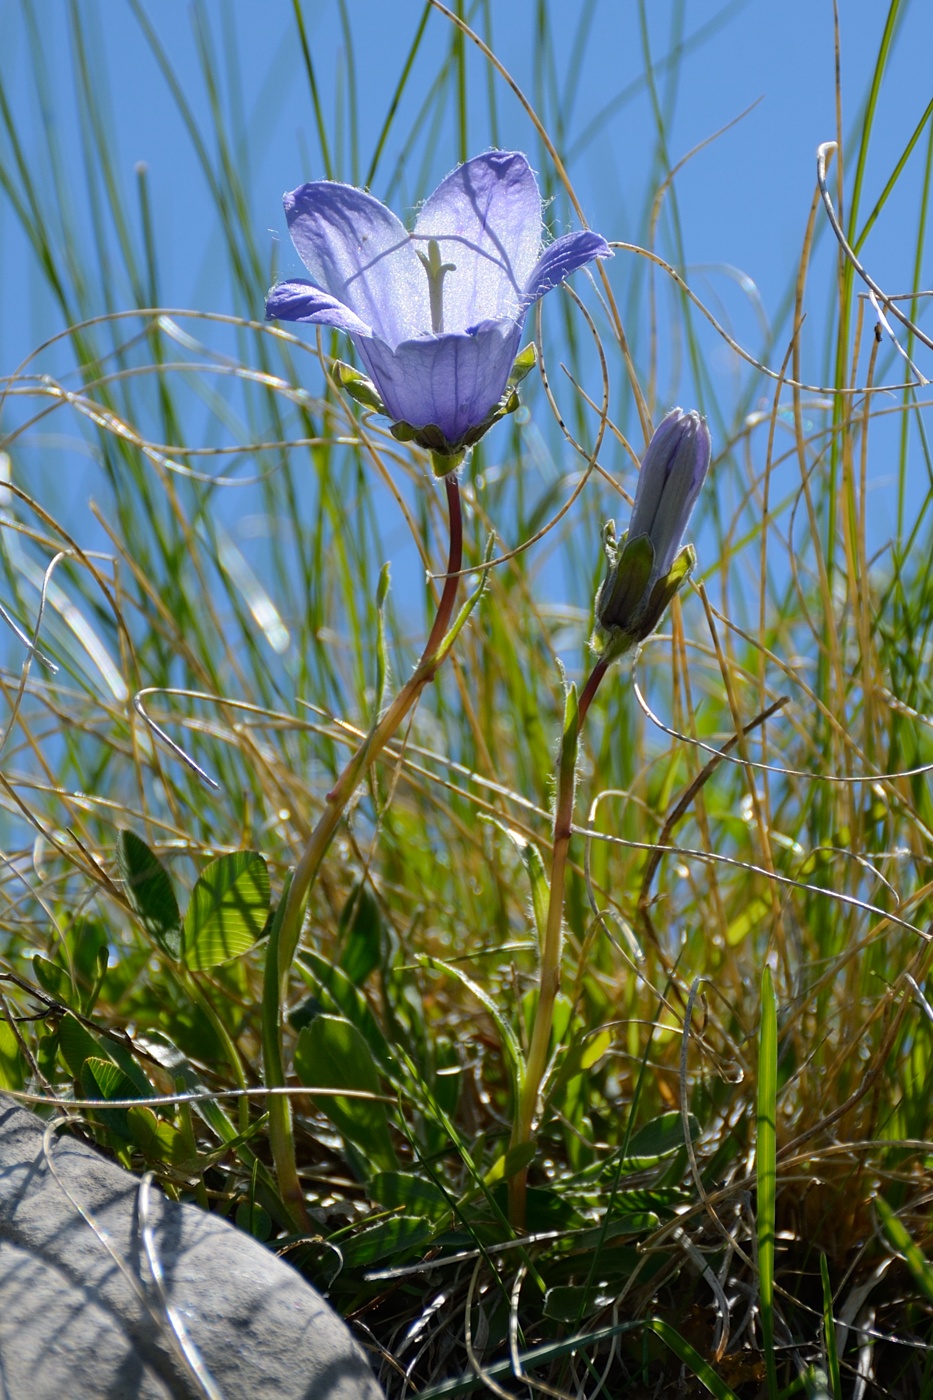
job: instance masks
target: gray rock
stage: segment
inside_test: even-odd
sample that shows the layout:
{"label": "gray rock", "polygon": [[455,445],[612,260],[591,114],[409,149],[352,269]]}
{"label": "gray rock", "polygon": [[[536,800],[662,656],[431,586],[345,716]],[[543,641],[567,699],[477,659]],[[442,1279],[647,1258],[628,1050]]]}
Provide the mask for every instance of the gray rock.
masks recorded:
{"label": "gray rock", "polygon": [[[362,1351],[331,1307],[287,1264],[221,1218],[168,1200],[153,1185],[147,1205],[140,1195],[140,1181],[77,1139],[46,1132],[47,1124],[0,1093],[0,1400],[203,1400],[383,1400]],[[147,1224],[151,1229],[150,1253],[165,1285],[161,1294],[147,1258]]]}

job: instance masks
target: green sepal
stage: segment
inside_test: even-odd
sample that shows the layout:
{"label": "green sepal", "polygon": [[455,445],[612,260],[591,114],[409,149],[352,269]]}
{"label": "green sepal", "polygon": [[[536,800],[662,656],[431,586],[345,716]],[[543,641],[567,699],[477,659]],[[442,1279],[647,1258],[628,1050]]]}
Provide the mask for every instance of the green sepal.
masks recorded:
{"label": "green sepal", "polygon": [[642,622],[638,629],[637,640],[641,641],[645,639],[655,630],[676,594],[687,580],[696,562],[696,554],[692,545],[687,545],[679,553],[665,578],[658,580],[653,589]]}
{"label": "green sepal", "polygon": [[514,362],[508,381],[509,388],[514,389],[523,381],[535,366],[537,362],[537,354],[534,342],[530,343],[520,351]]}
{"label": "green sepal", "polygon": [[600,625],[608,630],[619,628],[625,631],[633,631],[639,622],[645,593],[655,561],[654,547],[646,534],[633,539],[626,539],[616,558],[598,597],[596,610]]}
{"label": "green sepal", "polygon": [[335,359],[332,364],[332,374],[337,385],[362,406],[382,414],[386,413],[385,406],[372,381],[349,364]]}
{"label": "green sepal", "polygon": [[680,551],[667,575],[656,581],[646,601],[644,596],[654,560],[654,548],[646,535],[631,541],[624,540],[621,550],[616,550],[610,521],[604,531],[604,545],[611,567],[596,599],[596,624],[591,640],[592,650],[605,661],[614,661],[643,641],[655,630],[676,594],[688,579],[696,563],[696,552],[691,544]]}
{"label": "green sepal", "polygon": [[458,469],[463,461],[466,454],[463,449],[452,454],[446,455],[435,451],[431,451],[431,461],[432,471],[435,477],[442,479]]}

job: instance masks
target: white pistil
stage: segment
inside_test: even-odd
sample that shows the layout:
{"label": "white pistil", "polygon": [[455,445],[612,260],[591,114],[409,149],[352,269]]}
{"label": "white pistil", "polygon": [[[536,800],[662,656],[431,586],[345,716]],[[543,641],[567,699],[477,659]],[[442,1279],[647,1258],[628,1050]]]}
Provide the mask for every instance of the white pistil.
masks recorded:
{"label": "white pistil", "polygon": [[443,281],[446,274],[455,270],[456,264],[442,262],[439,245],[437,239],[428,239],[428,254],[418,251],[418,256],[424,267],[428,278],[432,329],[433,334],[442,334],[444,329],[443,314]]}

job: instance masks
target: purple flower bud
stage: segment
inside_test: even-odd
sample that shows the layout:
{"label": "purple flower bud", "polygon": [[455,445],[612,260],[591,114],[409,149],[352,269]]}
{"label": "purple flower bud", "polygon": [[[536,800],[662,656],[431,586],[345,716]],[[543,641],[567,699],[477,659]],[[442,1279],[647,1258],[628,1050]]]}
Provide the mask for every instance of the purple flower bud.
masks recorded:
{"label": "purple flower bud", "polygon": [[619,656],[644,639],[655,629],[678,589],[684,584],[696,559],[691,545],[681,550],[682,539],[710,464],[711,440],[706,422],[694,411],[684,414],[679,407],[667,414],[652,437],[641,466],[629,531],[617,544],[612,521],[604,531],[604,544],[610,568],[596,598],[596,628],[592,645],[601,653]]}
{"label": "purple flower bud", "polygon": [[695,410],[685,414],[676,407],[666,415],[652,437],[641,465],[629,531],[630,540],[646,535],[654,548],[654,580],[667,574],[677,553],[708,469],[711,449],[710,434],[705,422]]}
{"label": "purple flower bud", "polygon": [[542,202],[532,169],[521,153],[490,151],[454,169],[423,205],[412,233],[369,193],[328,180],[306,184],[284,196],[284,205],[292,240],[311,277],[278,283],[267,296],[266,317],[323,324],[348,333],[371,377],[371,394],[401,429],[396,436],[421,443],[444,461],[456,462],[511,402],[510,381],[529,307],[578,268],[612,253],[603,237],[588,230],[572,231],[541,250]]}

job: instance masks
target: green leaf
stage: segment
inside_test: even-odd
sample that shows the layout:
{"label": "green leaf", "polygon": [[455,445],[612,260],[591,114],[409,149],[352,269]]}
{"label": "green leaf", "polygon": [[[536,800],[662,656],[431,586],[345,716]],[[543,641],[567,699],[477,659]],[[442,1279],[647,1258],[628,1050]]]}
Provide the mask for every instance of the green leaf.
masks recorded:
{"label": "green leaf", "polygon": [[[677,1111],[670,1111],[651,1120],[635,1133],[630,1142],[622,1167],[623,1171],[633,1172],[648,1169],[664,1159],[673,1155],[684,1146],[684,1138],[681,1114]],[[688,1123],[692,1141],[700,1135],[699,1121],[692,1115],[688,1115]]]}
{"label": "green leaf", "polygon": [[149,1163],[158,1163],[178,1165],[185,1160],[186,1152],[184,1134],[172,1124],[160,1118],[149,1108],[142,1106],[126,1110],[127,1128],[132,1141]]}
{"label": "green leaf", "polygon": [[[343,1017],[320,1015],[300,1032],[294,1056],[295,1069],[302,1083],[310,1088],[343,1089],[380,1096],[382,1091],[372,1052],[358,1029]],[[389,1122],[385,1105],[375,1097],[371,1099],[336,1096],[315,1097],[316,1106],[364,1156],[375,1170],[394,1171],[398,1164],[389,1129]]]}
{"label": "green leaf", "polygon": [[[78,1077],[83,1095],[87,1100],[125,1100],[139,1097],[139,1091],[130,1079],[112,1060],[93,1056],[84,1060]],[[102,1111],[100,1117],[104,1124],[126,1141],[132,1140],[126,1108],[109,1111]]]}
{"label": "green leaf", "polygon": [[67,1005],[72,1001],[73,990],[71,979],[63,967],[39,954],[35,954],[32,959],[32,963],[36,978],[44,990],[58,1002]]}
{"label": "green leaf", "polygon": [[879,1196],[875,1201],[875,1208],[886,1236],[892,1247],[903,1257],[918,1288],[929,1302],[933,1302],[933,1269],[924,1254],[888,1203],[884,1198]]}
{"label": "green leaf", "polygon": [[181,916],[171,880],[161,862],[144,841],[131,830],[120,830],[117,840],[117,853],[120,872],[128,902],[147,932],[161,950],[174,960],[179,959],[181,944]]}
{"label": "green leaf", "polygon": [[235,1222],[237,1227],[244,1232],[248,1233],[261,1242],[268,1240],[272,1232],[272,1222],[268,1213],[258,1204],[254,1201],[244,1201],[239,1204],[235,1213]]}
{"label": "green leaf", "polygon": [[450,1214],[451,1206],[443,1191],[429,1178],[405,1172],[379,1172],[369,1182],[369,1193],[374,1200],[388,1209],[403,1209],[411,1215],[437,1219]]}
{"label": "green leaf", "polygon": [[502,1047],[506,1054],[513,1081],[513,1088],[520,1084],[524,1071],[524,1062],[520,1045],[513,1029],[491,997],[464,972],[455,965],[446,963],[441,960],[428,955],[421,955],[416,959],[419,964],[450,976],[460,982],[483,1007],[490,1016],[499,1031]]}
{"label": "green leaf", "polygon": [[20,1049],[13,1029],[5,1018],[0,1017],[0,1089],[11,1090],[22,1089],[24,1082],[24,1070]]}
{"label": "green leaf", "polygon": [[224,855],[210,862],[195,885],[184,921],[184,960],[191,970],[207,970],[247,952],[262,934],[268,917],[270,901],[270,883],[265,861],[256,851],[242,851]]}
{"label": "green leaf", "polygon": [[336,1243],[342,1254],[345,1268],[355,1268],[401,1254],[410,1253],[428,1242],[434,1234],[434,1228],[431,1222],[420,1218],[402,1215],[393,1217],[360,1231],[350,1239]]}
{"label": "green leaf", "polygon": [[699,1353],[667,1322],[659,1318],[647,1319],[646,1325],[660,1337],[683,1363],[717,1400],[738,1400],[734,1392],[712,1369]]}
{"label": "green leaf", "polygon": [[611,1305],[614,1300],[614,1294],[601,1292],[599,1287],[587,1287],[580,1285],[561,1285],[548,1289],[544,1301],[544,1315],[557,1321],[578,1327],[582,1318]]}
{"label": "green leaf", "polygon": [[534,918],[540,945],[543,941],[547,921],[549,902],[549,886],[543,859],[537,846],[527,840],[524,835],[503,823],[492,819],[492,823],[508,837],[519,851],[530,883]]}
{"label": "green leaf", "polygon": [[59,1029],[59,1043],[62,1055],[74,1079],[80,1079],[83,1063],[90,1058],[97,1058],[108,1061],[117,1066],[134,1086],[132,1097],[149,1096],[152,1092],[152,1086],[129,1052],[114,1042],[105,1043],[94,1035],[70,1011],[62,1018]]}
{"label": "green leaf", "polygon": [[820,1266],[823,1297],[823,1348],[826,1359],[833,1400],[842,1400],[842,1388],[840,1367],[836,1341],[836,1328],[833,1313],[833,1297],[827,1258],[821,1251],[820,1258]]}
{"label": "green leaf", "polygon": [[64,1059],[73,1077],[79,1079],[83,1063],[90,1057],[110,1058],[107,1051],[99,1040],[88,1031],[84,1025],[69,1013],[62,1018],[59,1030],[60,1049]]}
{"label": "green leaf", "polygon": [[490,1188],[502,1181],[506,1181],[528,1166],[537,1154],[537,1144],[533,1142],[518,1143],[499,1158],[484,1176],[484,1184]]}
{"label": "green leaf", "polygon": [[519,385],[535,366],[537,359],[537,354],[534,342],[530,342],[519,353],[514,362],[509,376],[508,385],[513,389]]}
{"label": "green leaf", "polygon": [[601,1225],[584,1230],[574,1237],[574,1247],[578,1250],[601,1249],[616,1240],[650,1232],[658,1227],[660,1220],[657,1214],[648,1210],[639,1210],[636,1205],[628,1214],[618,1210],[618,1200],[625,1201],[628,1197],[624,1195],[616,1201],[616,1208],[611,1219]]}
{"label": "green leaf", "polygon": [[119,1066],[109,1059],[94,1056],[85,1060],[81,1068],[81,1076],[82,1084],[91,1084],[91,1092],[87,1093],[87,1098],[94,1098],[98,1092],[106,1099],[128,1099],[141,1097],[138,1088]]}
{"label": "green leaf", "polygon": [[405,1077],[364,995],[343,970],[311,949],[302,949],[297,956],[295,965],[310,987],[320,995],[326,1009],[342,1015],[358,1029],[366,1041],[379,1066],[380,1072],[388,1077],[392,1083],[398,1085]]}
{"label": "green leaf", "polygon": [[595,1065],[610,1048],[612,1044],[612,1033],[607,1030],[601,1030],[579,1040],[570,1047],[560,1061],[549,1091],[549,1100],[556,1100],[562,1089]]}
{"label": "green leaf", "polygon": [[385,928],[379,903],[367,880],[358,880],[353,886],[341,913],[338,928],[342,950],[339,960],[339,966],[356,986],[360,986],[374,969],[380,965],[385,934]]}

